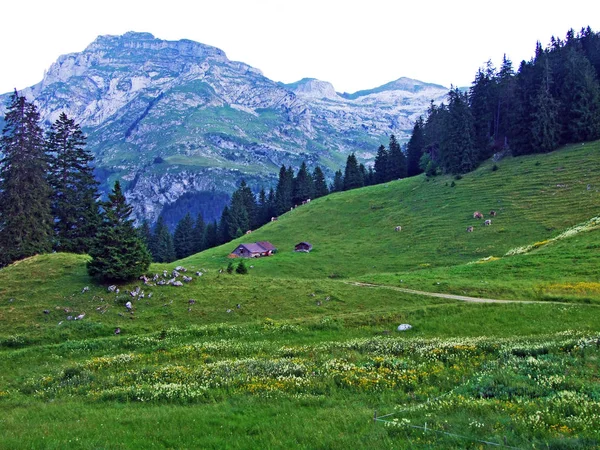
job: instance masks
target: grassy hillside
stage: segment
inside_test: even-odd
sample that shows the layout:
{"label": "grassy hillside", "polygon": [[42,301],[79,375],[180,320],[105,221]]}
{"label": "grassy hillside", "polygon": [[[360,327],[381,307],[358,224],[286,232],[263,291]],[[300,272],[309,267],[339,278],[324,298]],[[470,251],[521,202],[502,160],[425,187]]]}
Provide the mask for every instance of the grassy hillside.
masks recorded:
{"label": "grassy hillside", "polygon": [[[573,146],[551,154],[501,160],[494,171],[491,162],[461,179],[420,177],[333,195],[300,207],[242,239],[172,264],[151,266],[152,274],[184,265],[194,280],[180,288],[131,282],[113,294],[86,275],[86,256],[55,254],[36,256],[0,270],[0,449],[31,448],[478,448],[485,441],[521,448],[594,448],[600,446],[600,334],[599,223],[590,220],[600,212],[600,143]],[[226,257],[238,242],[269,240],[279,248],[277,256],[249,261],[252,267],[246,276],[220,272],[231,260]],[[404,287],[423,290],[543,302],[477,304],[400,292],[389,287]],[[487,215],[491,209],[498,211],[488,228],[471,216],[476,209]],[[310,254],[292,252],[294,244],[305,239],[315,246]],[[129,292],[139,285],[145,298],[132,297]],[[395,331],[402,322],[413,325],[408,332]],[[363,281],[383,286],[366,288],[352,282]],[[374,423],[374,412],[388,416]],[[70,318],[86,313],[82,321]],[[464,230],[474,224],[473,234]]]}
{"label": "grassy hillside", "polygon": [[[548,154],[505,159],[497,163],[489,162],[458,180],[447,175],[430,179],[421,176],[328,196],[284,214],[279,220],[233,242],[188,258],[184,263],[194,266],[215,268],[227,266],[227,256],[239,243],[269,240],[280,250],[277,256],[253,261],[253,276],[275,277],[359,279],[397,284],[402,280],[410,287],[437,289],[437,282],[449,284],[449,291],[486,294],[479,275],[482,271],[463,265],[491,257],[502,257],[512,249],[543,242],[559,235],[569,228],[600,215],[600,142],[573,146]],[[584,247],[572,266],[566,259],[539,273],[540,263],[536,269],[536,276],[512,276],[524,266],[528,268],[532,258],[489,263],[485,282],[495,282],[496,277],[527,280],[527,296],[545,291],[548,285],[538,286],[537,281],[552,283],[558,277],[567,281],[598,282],[593,270],[598,261],[598,249]],[[487,293],[525,299],[518,288],[494,286]],[[446,269],[459,267],[471,274],[471,282],[454,284],[451,279],[458,275],[455,269],[448,274]],[[552,262],[554,247],[560,255],[575,241],[571,240],[558,247],[554,243],[541,250]],[[308,240],[315,248],[310,254],[293,253],[294,244]],[[484,228],[482,220],[473,219],[473,211],[479,211],[492,220],[492,225]],[[466,233],[467,225],[476,227],[473,233]],[[498,212],[496,217],[489,217],[490,210]],[[597,231],[588,240],[593,243],[597,236]],[[397,225],[403,226],[401,232],[393,231]]]}

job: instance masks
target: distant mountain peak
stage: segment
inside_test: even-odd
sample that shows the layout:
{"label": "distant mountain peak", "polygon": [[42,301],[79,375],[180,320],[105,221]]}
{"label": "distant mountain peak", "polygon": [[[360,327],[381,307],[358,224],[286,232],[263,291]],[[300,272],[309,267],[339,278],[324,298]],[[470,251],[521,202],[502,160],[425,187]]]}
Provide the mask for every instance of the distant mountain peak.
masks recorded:
{"label": "distant mountain peak", "polygon": [[291,90],[299,96],[305,98],[320,99],[324,98],[333,99],[339,99],[339,97],[333,86],[330,82],[320,80],[313,78],[304,78],[294,83],[284,84],[285,87]]}
{"label": "distant mountain peak", "polygon": [[401,77],[396,80],[390,82],[375,88],[366,90],[361,90],[354,93],[346,93],[340,94],[343,98],[352,100],[361,97],[387,91],[402,91],[410,93],[417,93],[429,89],[438,90],[442,89],[447,91],[446,87],[436,84],[423,82],[406,77]]}

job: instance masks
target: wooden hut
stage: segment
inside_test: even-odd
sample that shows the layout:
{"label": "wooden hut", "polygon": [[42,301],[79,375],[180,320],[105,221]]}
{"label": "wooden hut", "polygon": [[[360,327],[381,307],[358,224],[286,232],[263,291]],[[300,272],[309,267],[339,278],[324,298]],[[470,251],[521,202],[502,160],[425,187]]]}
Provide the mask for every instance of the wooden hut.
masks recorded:
{"label": "wooden hut", "polygon": [[305,252],[307,253],[311,251],[313,247],[312,244],[311,244],[307,242],[301,242],[295,245],[295,251],[298,252]]}
{"label": "wooden hut", "polygon": [[240,245],[231,253],[239,257],[252,258],[267,256],[271,256],[272,254],[276,252],[276,248],[268,241],[261,241],[254,243],[244,243]]}

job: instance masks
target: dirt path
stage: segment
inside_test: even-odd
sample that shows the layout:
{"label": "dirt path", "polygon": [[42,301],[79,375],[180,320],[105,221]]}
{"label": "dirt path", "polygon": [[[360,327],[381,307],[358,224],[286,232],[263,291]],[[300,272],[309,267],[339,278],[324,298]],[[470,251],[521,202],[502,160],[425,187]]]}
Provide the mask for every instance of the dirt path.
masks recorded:
{"label": "dirt path", "polygon": [[518,303],[533,304],[537,303],[568,304],[573,305],[570,303],[547,301],[537,301],[515,300],[507,300],[483,298],[458,295],[421,291],[393,286],[356,282],[346,282],[347,284],[351,284],[357,286],[389,289],[405,293],[441,298],[450,299],[467,302],[480,303]]}

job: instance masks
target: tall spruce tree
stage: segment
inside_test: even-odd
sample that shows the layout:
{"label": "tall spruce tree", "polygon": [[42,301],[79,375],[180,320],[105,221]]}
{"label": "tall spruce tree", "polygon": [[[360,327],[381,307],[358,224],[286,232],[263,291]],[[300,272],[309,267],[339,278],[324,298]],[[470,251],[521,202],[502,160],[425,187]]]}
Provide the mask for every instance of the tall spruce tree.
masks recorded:
{"label": "tall spruce tree", "polygon": [[140,238],[133,225],[133,220],[129,219],[133,208],[128,205],[120,187],[120,183],[116,181],[112,192],[108,197],[108,201],[102,203],[103,210],[101,216],[102,220],[96,237],[89,252],[91,259],[87,265],[88,273],[92,276],[109,281],[124,281],[137,278],[147,270],[151,261],[151,256],[147,248]]}
{"label": "tall spruce tree", "polygon": [[357,159],[354,153],[351,153],[347,158],[344,175],[343,182],[343,190],[349,190],[357,188],[364,186],[364,182],[362,174],[359,167]]}
{"label": "tall spruce tree", "polygon": [[314,185],[313,180],[311,176],[308,171],[305,160],[303,161],[300,167],[296,176],[293,181],[293,197],[292,199],[294,204],[300,204],[310,198],[314,196]]}
{"label": "tall spruce tree", "polygon": [[141,224],[138,228],[138,233],[140,238],[144,243],[149,250],[150,250],[152,241],[152,233],[150,225],[148,220],[144,219]]}
{"label": "tall spruce tree", "polygon": [[423,149],[425,148],[424,123],[423,118],[421,115],[416,121],[414,125],[411,137],[407,145],[407,176],[410,177],[421,173],[423,171],[419,166],[419,162],[423,153]]}
{"label": "tall spruce tree", "polygon": [[196,219],[194,226],[193,233],[193,253],[197,253],[202,251],[206,248],[205,245],[205,237],[206,225],[203,218],[202,214],[199,212]]}
{"label": "tall spruce tree", "polygon": [[173,262],[176,258],[172,233],[171,234],[163,216],[160,215],[155,225],[153,234],[152,243],[150,249],[154,262]]}
{"label": "tall spruce tree", "polygon": [[329,191],[326,180],[324,174],[322,170],[319,166],[316,166],[314,170],[312,175],[314,187],[314,198],[318,198],[328,195]]}
{"label": "tall spruce tree", "polygon": [[178,222],[174,232],[173,240],[176,259],[182,259],[193,254],[194,252],[194,222],[189,212]]}
{"label": "tall spruce tree", "polygon": [[230,227],[231,218],[229,206],[225,206],[222,212],[220,219],[218,223],[217,236],[217,240],[218,244],[222,244],[230,241],[236,237],[230,233],[231,225]]}
{"label": "tall spruce tree", "polygon": [[342,169],[338,170],[334,173],[334,178],[332,184],[330,188],[330,192],[340,192],[344,190],[344,176],[341,170]]}
{"label": "tall spruce tree", "polygon": [[560,126],[558,120],[558,104],[551,95],[551,81],[549,63],[545,54],[542,61],[543,67],[543,74],[541,82],[537,95],[533,98],[532,105],[531,124],[530,129],[531,145],[535,152],[549,152],[557,148],[559,144],[560,132]]}
{"label": "tall spruce tree", "polygon": [[79,125],[67,117],[63,112],[54,123],[47,135],[47,150],[49,158],[50,168],[48,180],[52,189],[52,211],[54,218],[54,250],[78,253],[86,253],[89,249],[100,222],[99,210],[97,201],[98,195],[98,183],[94,176],[92,167],[93,155],[85,149],[86,139]]}
{"label": "tall spruce tree", "polygon": [[466,173],[474,169],[478,162],[478,156],[475,146],[473,119],[468,103],[467,95],[460,92],[457,87],[449,92],[448,97],[448,112],[446,126],[440,147],[442,162],[445,171],[454,174],[459,174]]}
{"label": "tall spruce tree", "polygon": [[246,230],[242,230],[245,232],[248,229],[255,229],[258,225],[258,207],[256,202],[256,198],[254,194],[250,188],[242,178],[238,190],[241,197],[242,203],[248,217],[248,226]]}
{"label": "tall spruce tree", "polygon": [[406,165],[406,157],[403,152],[400,145],[397,140],[395,135],[391,134],[389,144],[388,166],[390,180],[394,180],[404,178],[406,177],[407,170]]}
{"label": "tall spruce tree", "polygon": [[390,181],[389,166],[389,154],[387,150],[384,145],[380,145],[377,152],[374,163],[375,177],[375,181],[377,184],[386,182]]}
{"label": "tall spruce tree", "polygon": [[204,242],[204,249],[212,248],[219,245],[218,223],[214,221],[207,224],[205,233]]}
{"label": "tall spruce tree", "polygon": [[39,124],[39,114],[34,104],[29,102],[15,91],[10,98],[4,119],[5,123],[0,141],[0,152],[2,156],[0,160],[0,267],[22,258],[50,251],[52,232],[52,220],[50,204],[51,191],[47,181],[48,164],[44,152],[43,132]]}
{"label": "tall spruce tree", "polygon": [[562,88],[563,120],[563,142],[576,142],[594,140],[600,138],[600,88],[595,70],[583,53],[573,48],[565,49],[564,64],[565,75]]}
{"label": "tall spruce tree", "polygon": [[293,171],[291,171],[291,166],[288,170],[283,164],[279,172],[279,177],[275,195],[275,207],[277,215],[280,215],[290,210],[293,205],[292,199],[293,193]]}

